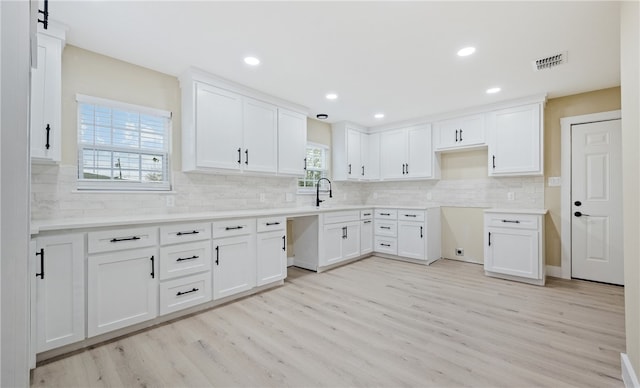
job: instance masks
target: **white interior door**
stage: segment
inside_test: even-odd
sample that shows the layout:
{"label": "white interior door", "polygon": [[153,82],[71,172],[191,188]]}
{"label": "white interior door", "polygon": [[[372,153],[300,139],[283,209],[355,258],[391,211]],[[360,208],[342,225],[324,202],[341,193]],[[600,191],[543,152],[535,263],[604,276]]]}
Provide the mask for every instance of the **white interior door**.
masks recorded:
{"label": "white interior door", "polygon": [[623,285],[623,256],[621,152],[621,120],[614,120],[591,123],[572,125],[572,149],[571,153],[572,165],[571,199],[572,205],[572,277]]}

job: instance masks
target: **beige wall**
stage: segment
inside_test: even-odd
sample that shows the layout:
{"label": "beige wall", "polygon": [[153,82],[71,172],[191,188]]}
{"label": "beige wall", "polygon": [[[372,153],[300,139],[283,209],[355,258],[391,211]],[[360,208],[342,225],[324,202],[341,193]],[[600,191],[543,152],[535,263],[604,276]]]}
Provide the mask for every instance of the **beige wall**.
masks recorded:
{"label": "beige wall", "polygon": [[640,288],[639,284],[640,274],[640,208],[639,204],[640,192],[640,134],[640,117],[639,113],[640,105],[640,3],[636,2],[624,2],[621,7],[621,69],[622,103],[623,179],[624,246],[626,351],[637,376],[640,372]]}
{"label": "beige wall", "polygon": [[181,171],[180,113],[181,101],[179,84],[176,77],[157,72],[73,46],[67,45],[63,51],[62,64],[62,164],[77,165],[77,123],[76,94],[82,94],[171,111],[173,115],[172,124],[172,171]]}
{"label": "beige wall", "polygon": [[[552,99],[548,100],[545,108],[544,129],[545,127],[544,140],[545,190],[545,206],[549,211],[545,220],[545,227],[546,261],[548,265],[561,266],[561,216],[560,187],[548,187],[546,177],[561,177],[561,133],[560,118],[616,110],[621,108],[620,87],[606,89]],[[562,184],[569,184],[567,176]]]}

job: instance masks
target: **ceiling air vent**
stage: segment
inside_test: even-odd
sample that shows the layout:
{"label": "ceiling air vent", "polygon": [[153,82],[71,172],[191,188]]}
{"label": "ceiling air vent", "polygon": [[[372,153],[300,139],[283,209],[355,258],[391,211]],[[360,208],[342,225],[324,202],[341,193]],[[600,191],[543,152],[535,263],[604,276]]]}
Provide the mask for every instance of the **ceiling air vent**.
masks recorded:
{"label": "ceiling air vent", "polygon": [[567,63],[568,60],[567,51],[563,51],[550,56],[538,59],[533,62],[534,71],[538,71],[551,68]]}

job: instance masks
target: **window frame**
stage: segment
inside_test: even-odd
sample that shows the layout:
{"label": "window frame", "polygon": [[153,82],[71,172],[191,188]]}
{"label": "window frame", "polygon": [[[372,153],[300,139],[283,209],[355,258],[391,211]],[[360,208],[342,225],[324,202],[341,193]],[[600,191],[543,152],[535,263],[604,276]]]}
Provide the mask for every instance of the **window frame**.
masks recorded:
{"label": "window frame", "polygon": [[[124,191],[128,192],[139,191],[146,192],[160,191],[164,192],[172,190],[171,158],[172,140],[172,112],[98,97],[76,94],[76,113],[77,125],[76,129],[77,141],[77,160],[78,166],[76,180],[77,190],[82,192],[101,191]],[[114,110],[124,111],[142,115],[155,116],[166,120],[164,136],[165,149],[161,151],[139,148],[130,148],[107,145],[97,147],[82,142],[81,135],[81,104],[87,104],[105,107]],[[107,152],[118,152],[142,155],[162,155],[164,159],[163,174],[167,178],[159,182],[150,182],[104,179],[84,179],[83,151],[88,149],[103,150]],[[138,171],[143,170],[141,165]]]}
{"label": "window frame", "polygon": [[322,169],[307,166],[305,170],[305,176],[297,179],[297,194],[308,195],[312,194],[315,195],[316,193],[316,189],[315,185],[311,187],[301,187],[300,182],[308,181],[306,174],[307,171],[320,171],[323,173],[320,175],[324,178],[329,178],[329,157],[330,149],[328,145],[320,143],[310,142],[310,141],[306,143],[305,150],[305,157],[307,154],[307,148],[317,148],[322,150],[324,158],[324,168]]}

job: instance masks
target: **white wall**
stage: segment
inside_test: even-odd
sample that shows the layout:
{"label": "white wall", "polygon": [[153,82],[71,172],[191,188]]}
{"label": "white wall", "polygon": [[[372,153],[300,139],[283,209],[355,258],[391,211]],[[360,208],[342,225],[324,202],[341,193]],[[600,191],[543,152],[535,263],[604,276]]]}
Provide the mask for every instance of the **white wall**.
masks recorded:
{"label": "white wall", "polygon": [[0,319],[0,361],[0,387],[25,387],[29,385],[28,350],[29,316],[29,278],[27,270],[29,231],[29,148],[28,141],[30,44],[30,17],[29,2],[21,1],[8,2],[3,0],[0,4],[0,26],[1,88],[0,99],[1,103],[0,126],[0,238],[3,243],[0,246]]}

